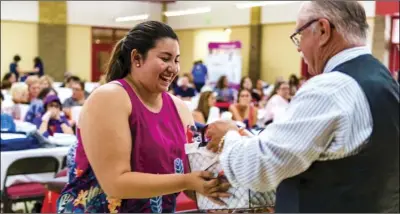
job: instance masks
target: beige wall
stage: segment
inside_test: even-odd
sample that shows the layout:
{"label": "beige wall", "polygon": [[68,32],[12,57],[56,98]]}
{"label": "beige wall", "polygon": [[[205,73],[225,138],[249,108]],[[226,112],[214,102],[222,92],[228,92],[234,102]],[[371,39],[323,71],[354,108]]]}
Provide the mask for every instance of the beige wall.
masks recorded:
{"label": "beige wall", "polygon": [[230,36],[230,40],[233,41],[241,41],[242,49],[241,48],[242,62],[242,76],[247,76],[249,72],[249,65],[250,45],[250,27],[248,26],[242,26],[238,27],[233,27]]}
{"label": "beige wall", "polygon": [[181,53],[180,62],[180,74],[186,73],[190,73],[191,71],[194,59],[193,51],[194,41],[194,30],[177,30],[176,33],[179,39],[180,45],[180,55]]}
{"label": "beige wall", "polygon": [[275,80],[278,76],[282,76],[286,79],[293,73],[300,76],[300,65],[301,61],[300,56],[296,49],[296,48],[289,38],[289,37],[293,32],[295,28],[295,23],[273,24],[268,24],[263,26],[262,33],[261,68],[261,79],[271,83],[275,82]]}
{"label": "beige wall", "polygon": [[33,60],[38,54],[38,24],[36,23],[23,22],[7,21],[1,21],[1,76],[9,72],[9,65],[12,61],[15,54],[19,54],[22,59],[20,62],[19,67],[24,70],[29,69],[33,69]]}
{"label": "beige wall", "polygon": [[72,73],[87,81],[91,81],[91,57],[92,53],[91,34],[91,27],[89,26],[67,25],[67,40],[66,47],[67,55],[66,53],[67,59],[67,71]]}

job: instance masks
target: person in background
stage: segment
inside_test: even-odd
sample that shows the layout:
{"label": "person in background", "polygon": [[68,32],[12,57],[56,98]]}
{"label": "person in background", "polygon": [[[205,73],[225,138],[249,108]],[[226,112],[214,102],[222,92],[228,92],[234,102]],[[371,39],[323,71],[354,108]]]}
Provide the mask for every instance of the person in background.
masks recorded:
{"label": "person in background", "polygon": [[168,90],[170,94],[175,95],[175,91],[178,86],[178,84],[179,76],[178,76],[174,78],[170,85]]}
{"label": "person in background", "polygon": [[87,95],[86,94],[84,88],[84,82],[80,81],[72,81],[70,84],[70,86],[72,90],[72,96],[64,101],[63,106],[64,111],[68,118],[71,118],[71,108],[75,106],[82,106],[87,98],[89,96]]}
{"label": "person in background", "polygon": [[36,75],[34,76],[29,76],[26,80],[25,82],[28,86],[29,98],[29,102],[31,102],[36,99],[39,94],[41,89],[40,85],[40,81],[38,77]]}
{"label": "person in background", "polygon": [[244,78],[243,76],[240,82],[240,89],[246,89],[250,91],[251,92],[252,102],[257,106],[259,101],[261,100],[261,96],[256,92],[253,89],[253,84],[251,80],[248,76],[245,76]]}
{"label": "person in background", "polygon": [[201,88],[205,85],[207,79],[208,73],[207,67],[204,65],[202,60],[201,60],[194,62],[194,64],[191,73],[193,77],[193,81],[196,89],[199,93],[201,92]]}
{"label": "person in background", "polygon": [[74,133],[68,122],[67,118],[64,116],[61,103],[59,99],[56,95],[50,95],[45,98],[44,105],[44,113],[40,117],[36,117],[32,122],[37,126],[39,133],[46,137],[53,136],[55,133],[74,134]]}
{"label": "person in background", "polygon": [[290,74],[289,80],[290,92],[291,96],[295,96],[294,95],[297,91],[299,87],[299,81],[298,77],[294,74],[292,74],[291,76]]}
{"label": "person in background", "polygon": [[251,92],[247,89],[244,88],[239,91],[238,96],[238,101],[236,104],[232,104],[229,108],[229,110],[232,114],[232,119],[236,121],[240,121],[246,124],[246,128],[249,129],[253,128],[257,123],[257,119],[258,109],[252,105],[251,100]]}
{"label": "person in background", "polygon": [[77,76],[73,76],[73,75],[67,78],[67,79],[64,87],[71,88],[72,84],[73,83],[75,83],[73,82],[77,83],[81,82],[81,79]]}
{"label": "person in background", "polygon": [[288,107],[289,105],[289,101],[291,97],[290,92],[290,87],[288,83],[286,82],[279,82],[275,84],[275,86],[274,90],[272,93],[270,98],[269,98],[265,107],[265,115],[263,119],[263,124],[267,125],[271,123],[276,119],[278,119],[283,116],[285,111]]}
{"label": "person in background", "polygon": [[15,76],[17,81],[18,81],[21,73],[23,73],[21,69],[19,68],[18,64],[21,60],[21,57],[19,55],[15,55],[13,58],[13,62],[11,63],[9,67],[10,73],[13,73]]}
{"label": "person in background", "polygon": [[52,88],[53,86],[53,78],[48,75],[42,75],[44,76],[40,77],[39,82],[40,80],[40,87],[41,89],[48,88]]}
{"label": "person in background", "polygon": [[2,109],[4,109],[4,112],[10,115],[15,119],[17,120],[21,119],[21,110],[19,104],[29,104],[28,97],[29,99],[28,87],[25,83],[21,82],[17,82],[12,85],[10,90],[11,100],[5,101],[2,104]]}
{"label": "person in background", "polygon": [[183,75],[180,79],[181,85],[175,88],[174,95],[183,100],[188,100],[190,101],[192,97],[194,97],[196,94],[196,90],[190,86],[189,79],[188,75]]}
{"label": "person in background", "polygon": [[216,100],[216,96],[215,98],[214,92],[210,91],[206,91],[208,92],[202,92],[200,95],[198,106],[193,112],[192,114],[195,122],[199,123],[204,124],[207,122],[209,115],[211,107],[215,106]]}
{"label": "person in background", "polygon": [[52,88],[45,88],[41,90],[38,96],[35,100],[31,102],[28,110],[25,116],[24,121],[32,123],[36,117],[41,117],[44,112],[44,107],[43,102],[45,98],[49,95],[57,95],[57,92]]}
{"label": "person in background", "polygon": [[302,76],[301,76],[299,80],[299,84],[298,88],[300,88],[304,85],[307,80],[306,77]]}
{"label": "person in background", "polygon": [[24,71],[24,75],[21,77],[21,81],[25,81],[29,76],[35,76],[39,78],[43,76],[44,74],[44,66],[42,61],[40,57],[35,57],[33,60],[34,66],[33,70],[29,71]]}
{"label": "person in background", "polygon": [[223,75],[224,76],[221,76],[217,82],[215,89],[215,91],[217,94],[217,100],[218,102],[222,102],[233,103],[235,99],[235,90],[229,87],[229,82],[227,76]]}
{"label": "person in background", "polygon": [[101,213],[114,213],[175,212],[177,193],[182,191],[193,190],[212,198],[220,198],[228,188],[225,183],[212,178],[212,173],[206,171],[196,172],[189,172],[184,146],[187,141],[185,133],[188,126],[194,125],[193,119],[188,108],[182,100],[167,93],[168,87],[179,71],[179,44],[177,36],[171,27],[161,22],[153,21],[146,21],[137,25],[122,39],[115,45],[106,71],[108,83],[97,88],[85,103],[81,113],[77,130],[78,142],[75,159],[73,167],[75,175],[67,184],[57,202],[58,213],[90,212]]}
{"label": "person in background", "polygon": [[25,83],[19,82],[14,84],[13,84],[10,90],[10,94],[15,105],[16,104],[28,104],[29,102],[29,98],[28,85]]}
{"label": "person in background", "polygon": [[70,72],[65,72],[64,75],[63,83],[59,86],[62,87],[67,87],[67,83],[69,79],[72,75],[72,73]]}
{"label": "person in background", "polygon": [[256,96],[260,97],[260,100],[258,102],[258,107],[261,108],[265,106],[266,97],[264,92],[265,90],[265,85],[266,85],[263,80],[258,79],[256,83],[256,87],[254,88],[252,92],[256,94],[258,95]]}
{"label": "person in background", "polygon": [[5,90],[9,90],[11,87],[11,85],[17,81],[15,73],[10,73],[12,72],[5,74],[2,81],[1,82],[1,89]]}
{"label": "person in background", "polygon": [[35,57],[33,61],[34,61],[34,68],[32,73],[38,76],[38,77],[42,77],[44,74],[44,67],[42,59],[39,57]]}

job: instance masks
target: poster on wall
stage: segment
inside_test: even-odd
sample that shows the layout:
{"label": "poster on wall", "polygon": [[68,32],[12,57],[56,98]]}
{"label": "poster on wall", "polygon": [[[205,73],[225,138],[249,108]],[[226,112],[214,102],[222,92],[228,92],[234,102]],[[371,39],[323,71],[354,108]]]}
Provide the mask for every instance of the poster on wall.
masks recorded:
{"label": "poster on wall", "polygon": [[220,77],[224,75],[227,76],[229,83],[233,85],[237,85],[240,84],[242,69],[241,43],[240,41],[239,41],[235,41],[231,42],[212,42],[208,44],[209,53],[205,61],[208,71],[208,79],[209,83],[214,84],[217,82]]}

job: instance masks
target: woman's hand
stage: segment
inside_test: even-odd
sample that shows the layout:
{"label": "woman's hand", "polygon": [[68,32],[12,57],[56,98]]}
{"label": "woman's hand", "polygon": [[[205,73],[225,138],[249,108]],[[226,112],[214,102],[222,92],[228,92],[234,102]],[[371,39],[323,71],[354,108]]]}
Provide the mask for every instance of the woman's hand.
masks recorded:
{"label": "woman's hand", "polygon": [[187,174],[187,186],[189,190],[193,190],[207,197],[215,203],[221,205],[225,205],[225,203],[219,198],[224,197],[228,197],[231,195],[227,192],[230,187],[230,185],[227,181],[223,181],[215,177],[213,173],[206,171],[196,171],[198,172],[193,172],[189,174]]}
{"label": "woman's hand", "polygon": [[42,121],[48,122],[50,119],[51,117],[52,119],[52,113],[49,109],[42,117]]}

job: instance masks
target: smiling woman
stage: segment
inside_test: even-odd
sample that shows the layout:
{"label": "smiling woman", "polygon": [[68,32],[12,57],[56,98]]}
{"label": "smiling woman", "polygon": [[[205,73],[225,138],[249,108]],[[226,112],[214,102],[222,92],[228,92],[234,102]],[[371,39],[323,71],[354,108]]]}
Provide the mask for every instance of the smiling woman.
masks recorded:
{"label": "smiling woman", "polygon": [[176,193],[187,190],[194,190],[207,196],[216,197],[226,196],[227,184],[218,184],[210,172],[195,172],[189,173],[184,147],[186,141],[185,128],[194,124],[191,114],[185,104],[177,98],[167,93],[168,87],[179,71],[179,46],[178,39],[174,31],[168,26],[160,22],[149,21],[140,24],[135,27],[121,40],[117,44],[114,49],[106,71],[106,79],[108,83],[97,88],[90,96],[83,106],[77,131],[78,142],[74,164],[70,170],[74,173],[60,197],[58,203],[58,212],[132,212],[136,213],[151,212],[175,212]]}

